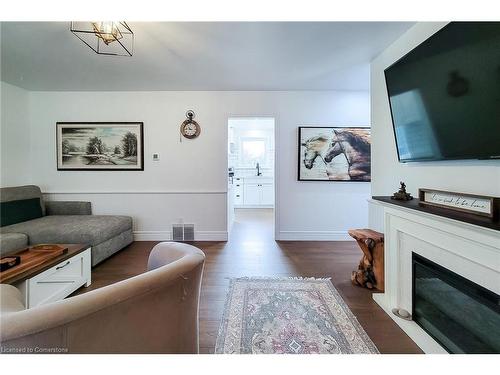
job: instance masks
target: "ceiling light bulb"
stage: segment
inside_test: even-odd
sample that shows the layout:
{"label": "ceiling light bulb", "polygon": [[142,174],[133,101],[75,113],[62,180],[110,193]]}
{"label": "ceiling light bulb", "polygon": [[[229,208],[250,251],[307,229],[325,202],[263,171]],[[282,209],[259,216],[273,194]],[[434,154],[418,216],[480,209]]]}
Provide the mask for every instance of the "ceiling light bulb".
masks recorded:
{"label": "ceiling light bulb", "polygon": [[[134,34],[132,30],[125,21],[72,21],[70,25],[70,31],[97,54],[113,56],[132,56],[134,43]],[[112,43],[116,41],[118,43]]]}
{"label": "ceiling light bulb", "polygon": [[101,39],[107,45],[113,42],[122,38],[122,35],[118,27],[115,22],[109,21],[103,21],[99,22],[92,22],[93,29],[96,36]]}

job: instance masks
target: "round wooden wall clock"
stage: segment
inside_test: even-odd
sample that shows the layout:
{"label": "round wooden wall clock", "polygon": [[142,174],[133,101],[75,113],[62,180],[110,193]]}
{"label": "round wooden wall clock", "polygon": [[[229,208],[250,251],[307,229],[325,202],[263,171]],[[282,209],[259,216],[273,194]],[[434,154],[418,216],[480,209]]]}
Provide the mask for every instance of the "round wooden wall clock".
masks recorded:
{"label": "round wooden wall clock", "polygon": [[187,119],[181,124],[180,131],[182,135],[186,138],[191,139],[193,139],[199,136],[201,132],[201,128],[199,124],[195,121],[193,119],[195,115],[193,110],[188,110],[186,114]]}

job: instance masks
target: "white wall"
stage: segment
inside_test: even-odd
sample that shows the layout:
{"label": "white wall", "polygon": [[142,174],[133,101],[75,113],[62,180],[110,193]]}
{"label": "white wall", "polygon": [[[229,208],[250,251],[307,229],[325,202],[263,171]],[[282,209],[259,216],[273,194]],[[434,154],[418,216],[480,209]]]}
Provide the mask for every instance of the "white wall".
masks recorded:
{"label": "white wall", "polygon": [[[227,148],[227,121],[230,116],[272,116],[276,118],[277,182],[278,227],[279,237],[283,239],[347,239],[345,231],[352,227],[364,227],[368,224],[366,199],[370,196],[370,184],[364,183],[297,182],[297,126],[305,125],[369,126],[369,94],[365,92],[201,92],[30,92],[30,115],[32,143],[31,158],[32,181],[40,186],[53,199],[82,199],[92,201],[95,213],[131,214],[134,218],[138,239],[168,239],[171,224],[180,221],[195,223],[198,239],[224,239],[226,234]],[[55,123],[59,121],[143,121],[145,136],[145,170],[141,172],[124,171],[106,172],[56,171]],[[179,127],[188,109],[193,109],[202,128],[199,139],[179,141]],[[160,162],[152,162],[151,155],[155,152],[160,153]]]}
{"label": "white wall", "polygon": [[27,184],[31,182],[30,169],[30,150],[29,103],[29,93],[25,90],[0,81],[0,91],[1,113],[0,127],[1,149],[0,155],[1,175],[1,186],[14,186]]}
{"label": "white wall", "polygon": [[[418,23],[404,34],[376,58],[371,63],[371,106],[372,138],[372,195],[390,195],[399,188],[399,181],[405,181],[409,192],[416,196],[419,188],[433,188],[459,192],[466,192],[496,196],[500,196],[500,164],[499,160],[483,161],[453,161],[408,163],[404,164],[398,162],[396,149],[392,126],[390,109],[383,70],[396,61],[444,26],[444,22],[430,23]],[[370,205],[370,227],[382,231],[382,214],[376,205]]]}

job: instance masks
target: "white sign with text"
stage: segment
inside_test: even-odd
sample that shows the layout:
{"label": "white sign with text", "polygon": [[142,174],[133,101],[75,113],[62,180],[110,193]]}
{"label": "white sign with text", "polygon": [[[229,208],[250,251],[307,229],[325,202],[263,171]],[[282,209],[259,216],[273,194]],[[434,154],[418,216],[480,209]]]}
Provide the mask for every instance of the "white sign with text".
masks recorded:
{"label": "white sign with text", "polygon": [[426,202],[458,209],[463,209],[486,214],[490,214],[492,209],[491,204],[491,200],[486,198],[474,197],[451,193],[430,191],[426,191],[424,194],[424,201]]}

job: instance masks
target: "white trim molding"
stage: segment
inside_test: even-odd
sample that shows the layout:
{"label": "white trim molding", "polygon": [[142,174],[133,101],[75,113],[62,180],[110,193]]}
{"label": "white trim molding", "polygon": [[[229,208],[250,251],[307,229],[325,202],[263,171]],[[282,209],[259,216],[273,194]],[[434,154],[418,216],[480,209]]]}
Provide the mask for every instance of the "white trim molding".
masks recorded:
{"label": "white trim molding", "polygon": [[195,232],[195,241],[228,241],[228,232],[226,231],[199,231]]}
{"label": "white trim molding", "polygon": [[274,205],[235,205],[234,208],[237,209],[273,209],[274,207]]}
{"label": "white trim molding", "polygon": [[133,231],[134,239],[134,241],[171,241],[172,239],[172,235],[170,231]]}
{"label": "white trim molding", "polygon": [[278,240],[287,241],[353,241],[353,239],[348,235],[347,231],[280,231]]}
{"label": "white trim molding", "polygon": [[[172,241],[172,235],[170,231],[133,231],[134,241]],[[196,231],[195,234],[195,241],[228,241],[228,231]]]}
{"label": "white trim molding", "polygon": [[159,195],[168,194],[175,195],[173,194],[190,195],[207,195],[205,194],[214,195],[218,195],[227,194],[227,191],[141,191],[122,191],[119,190],[115,191],[46,191],[41,194],[47,195],[66,194],[70,195],[87,194],[148,194],[152,194]]}

